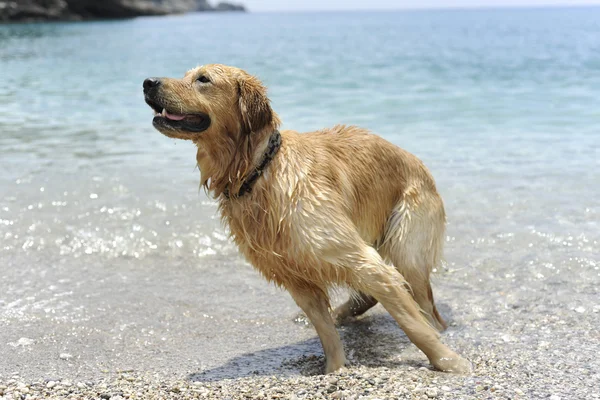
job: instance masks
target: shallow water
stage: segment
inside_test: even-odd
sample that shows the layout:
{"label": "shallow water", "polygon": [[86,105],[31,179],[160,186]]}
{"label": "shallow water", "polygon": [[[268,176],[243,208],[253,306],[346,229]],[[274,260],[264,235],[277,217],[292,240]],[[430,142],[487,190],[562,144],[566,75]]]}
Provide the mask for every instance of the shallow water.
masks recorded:
{"label": "shallow water", "polygon": [[[99,369],[136,367],[174,373],[211,369],[217,378],[239,367],[225,362],[242,354],[256,352],[276,369],[283,358],[321,352],[313,332],[290,323],[296,309],[287,295],[267,285],[242,261],[216,216],[216,205],[199,188],[193,145],[166,138],[151,128],[151,112],[142,100],[141,82],[148,76],[180,76],[194,65],[216,62],[239,66],[259,76],[269,87],[272,103],[287,128],[305,131],[341,123],[362,125],[421,157],[433,172],[446,203],[449,220],[445,269],[436,284],[443,311],[460,326],[481,323],[487,328],[469,333],[469,342],[481,342],[507,333],[491,331],[497,307],[543,299],[566,312],[598,313],[600,305],[595,289],[600,282],[600,9],[583,9],[294,14],[202,14],[108,22],[0,25],[0,269],[0,374],[15,371],[37,375],[56,373],[92,374]],[[61,362],[59,353],[73,354],[77,363]]]}

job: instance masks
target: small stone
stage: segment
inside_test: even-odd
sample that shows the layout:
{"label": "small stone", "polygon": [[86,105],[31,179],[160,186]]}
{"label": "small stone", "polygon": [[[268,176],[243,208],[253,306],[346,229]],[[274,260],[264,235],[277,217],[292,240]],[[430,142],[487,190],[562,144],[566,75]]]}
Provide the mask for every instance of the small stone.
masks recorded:
{"label": "small stone", "polygon": [[426,395],[430,398],[434,398],[438,396],[438,393],[437,389],[433,388],[430,388],[425,391]]}
{"label": "small stone", "polygon": [[519,395],[523,395],[524,393],[521,389],[517,388],[513,390],[515,391],[515,393]]}
{"label": "small stone", "polygon": [[424,387],[420,384],[419,384],[416,386],[411,388],[412,392],[421,393],[424,391]]}
{"label": "small stone", "polygon": [[18,383],[16,389],[16,391],[18,391],[23,394],[25,394],[29,393],[29,388],[23,383]]}
{"label": "small stone", "polygon": [[13,347],[24,347],[32,345],[35,342],[33,341],[35,340],[24,337],[23,337],[14,342],[10,342],[7,344]]}
{"label": "small stone", "polygon": [[549,399],[552,400],[561,400],[561,397],[557,395],[551,395]]}
{"label": "small stone", "polygon": [[100,397],[105,400],[110,400],[111,396],[111,395],[107,393],[104,393],[100,394]]}
{"label": "small stone", "polygon": [[59,358],[63,360],[69,360],[74,357],[71,354],[67,353],[60,353]]}
{"label": "small stone", "polygon": [[587,310],[584,307],[580,306],[576,308],[575,307],[575,311],[579,313],[583,313]]}
{"label": "small stone", "polygon": [[513,341],[513,339],[510,335],[506,334],[505,334],[501,336],[502,340],[507,343]]}
{"label": "small stone", "polygon": [[81,382],[79,382],[76,384],[77,388],[81,389],[85,389],[87,387],[85,383]]}
{"label": "small stone", "polygon": [[47,388],[50,389],[54,388],[56,386],[56,382],[54,381],[49,381],[46,385]]}
{"label": "small stone", "polygon": [[442,390],[447,392],[452,390],[451,389],[451,388],[447,386],[442,386],[441,388]]}

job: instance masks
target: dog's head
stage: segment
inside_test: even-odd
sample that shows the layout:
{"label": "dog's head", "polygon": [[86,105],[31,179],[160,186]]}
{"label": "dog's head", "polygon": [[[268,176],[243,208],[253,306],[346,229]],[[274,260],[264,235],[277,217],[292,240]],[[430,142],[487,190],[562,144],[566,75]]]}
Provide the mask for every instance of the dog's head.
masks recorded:
{"label": "dog's head", "polygon": [[197,141],[203,136],[220,135],[226,134],[233,137],[239,134],[247,135],[268,128],[276,129],[273,125],[278,119],[271,109],[265,88],[258,79],[235,67],[214,64],[198,67],[187,72],[182,79],[162,78],[147,78],[143,84],[145,101],[156,112],[152,123],[156,129],[167,136],[182,139]]}
{"label": "dog's head", "polygon": [[271,108],[266,89],[258,79],[238,68],[213,64],[198,67],[187,72],[182,79],[162,78],[147,78],[143,84],[145,101],[155,112],[153,123],[154,127],[166,136],[193,141],[198,147],[197,160],[202,176],[202,184],[216,195],[223,193],[228,186],[234,190],[240,186],[244,177],[254,168],[255,159],[273,131],[278,128],[280,122],[277,115]]}

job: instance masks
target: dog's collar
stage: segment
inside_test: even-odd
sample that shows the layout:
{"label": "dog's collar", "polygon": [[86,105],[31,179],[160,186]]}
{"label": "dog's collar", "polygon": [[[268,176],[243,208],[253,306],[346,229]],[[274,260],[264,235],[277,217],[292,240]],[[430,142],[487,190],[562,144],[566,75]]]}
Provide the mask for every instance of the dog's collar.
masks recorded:
{"label": "dog's collar", "polygon": [[[250,174],[246,178],[235,197],[240,197],[247,193],[251,193],[252,188],[256,181],[262,174],[265,169],[276,155],[281,146],[281,133],[276,129],[271,135],[266,149],[261,162],[257,168]],[[228,200],[231,196],[228,188],[227,187],[224,192],[224,195]]]}

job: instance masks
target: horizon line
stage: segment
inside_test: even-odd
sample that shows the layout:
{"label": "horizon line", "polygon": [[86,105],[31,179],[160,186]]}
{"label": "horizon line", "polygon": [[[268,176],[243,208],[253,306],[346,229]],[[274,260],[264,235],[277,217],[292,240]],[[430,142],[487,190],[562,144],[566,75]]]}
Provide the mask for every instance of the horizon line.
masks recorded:
{"label": "horizon line", "polygon": [[248,8],[246,9],[248,13],[297,13],[336,12],[354,12],[395,11],[453,11],[500,10],[508,10],[513,9],[517,10],[538,9],[560,9],[583,8],[596,8],[600,7],[600,3],[596,4],[582,3],[574,4],[545,4],[503,5],[499,4],[495,5],[474,5],[452,6],[438,5],[429,7],[427,6],[412,6],[389,8],[355,8],[341,9],[337,8],[327,9],[277,9],[255,10]]}

